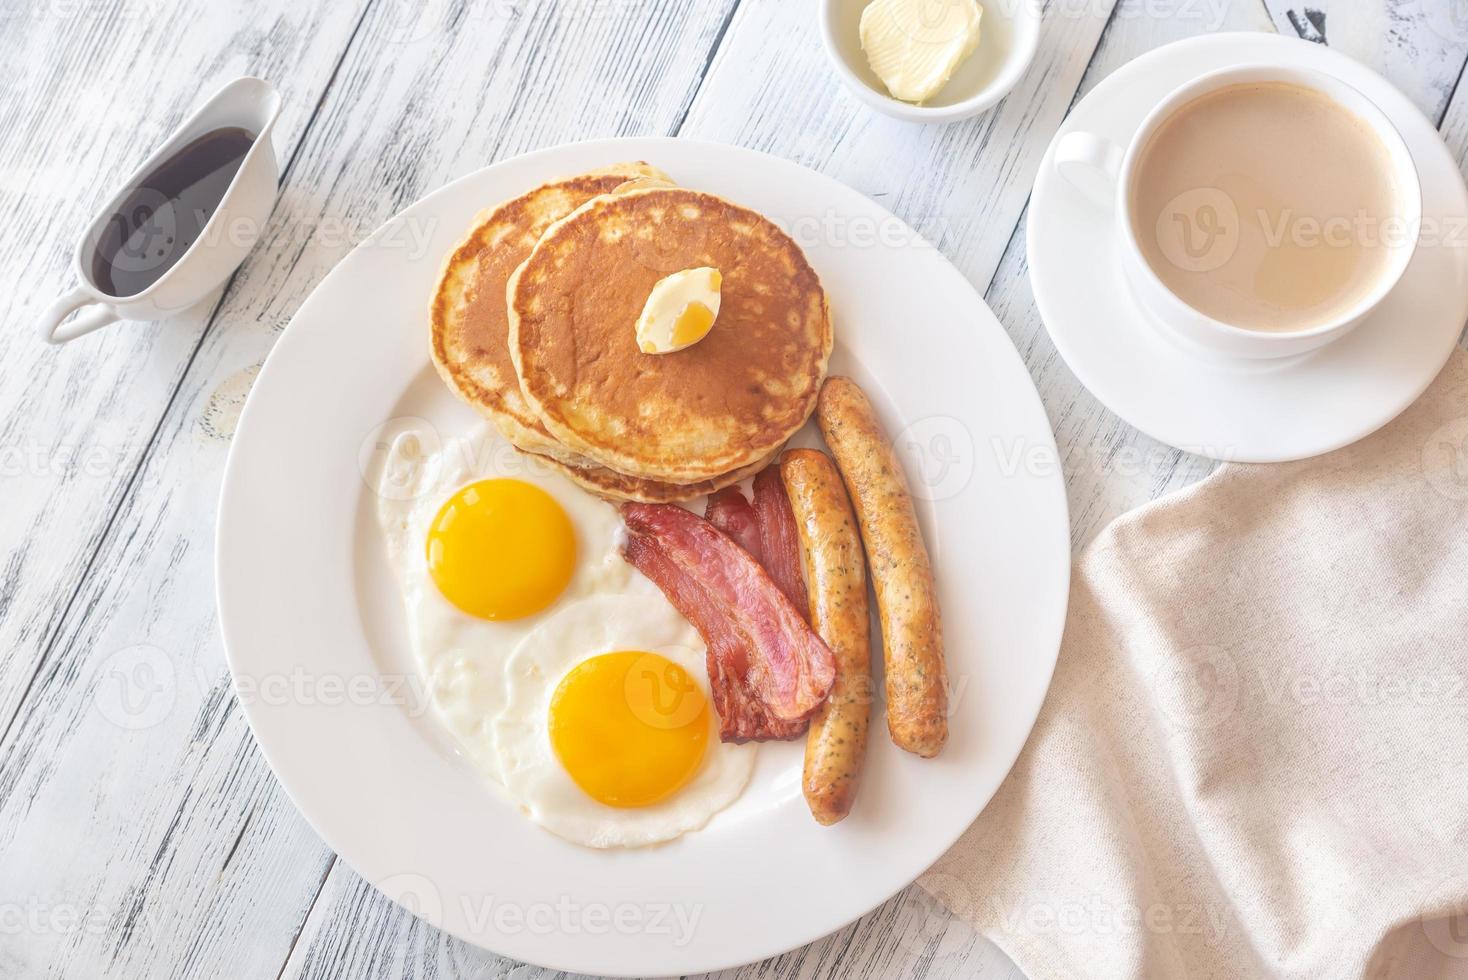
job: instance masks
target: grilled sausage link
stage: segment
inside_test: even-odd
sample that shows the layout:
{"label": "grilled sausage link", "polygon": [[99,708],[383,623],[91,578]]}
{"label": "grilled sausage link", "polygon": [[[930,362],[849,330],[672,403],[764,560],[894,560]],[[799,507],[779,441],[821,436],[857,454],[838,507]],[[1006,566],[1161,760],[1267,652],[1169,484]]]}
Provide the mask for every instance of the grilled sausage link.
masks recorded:
{"label": "grilled sausage link", "polygon": [[827,379],[818,399],[817,420],[852,499],[871,571],[883,636],[888,728],[895,745],[923,757],[937,756],[947,739],[947,683],[939,608],[930,560],[919,529],[908,485],[893,447],[882,430],[869,400],[852,379],[834,376]]}
{"label": "grilled sausage link", "polygon": [[832,825],[845,817],[854,803],[865,753],[871,698],[869,618],[863,553],[855,518],[839,475],[828,457],[817,450],[799,449],[783,453],[779,470],[795,517],[803,557],[811,625],[836,655],[836,680],[829,696],[811,720],[806,744],[802,787],[807,804],[818,824]]}

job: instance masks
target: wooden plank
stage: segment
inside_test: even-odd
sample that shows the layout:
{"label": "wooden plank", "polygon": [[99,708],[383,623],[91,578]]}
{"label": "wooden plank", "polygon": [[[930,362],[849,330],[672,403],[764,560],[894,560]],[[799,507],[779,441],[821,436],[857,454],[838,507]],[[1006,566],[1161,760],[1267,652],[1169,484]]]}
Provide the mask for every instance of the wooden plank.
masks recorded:
{"label": "wooden plank", "polygon": [[[303,5],[286,0],[248,0],[223,13],[197,0],[150,0],[128,4],[47,4],[1,16],[0,43],[10,79],[0,90],[0,198],[17,233],[0,240],[0,317],[9,327],[0,337],[6,384],[0,387],[0,472],[6,505],[0,516],[0,535],[7,544],[0,598],[0,728],[3,734],[72,601],[78,574],[88,566],[139,464],[142,455],[213,309],[214,299],[159,324],[125,323],[57,350],[37,341],[35,323],[49,302],[72,285],[71,255],[86,223],[116,187],[207,94],[234,76],[253,72],[276,81],[286,103],[273,140],[282,162],[292,154],[364,3]],[[157,24],[187,24],[187,30],[158,30]]]}
{"label": "wooden plank", "polygon": [[1440,131],[1446,144],[1453,153],[1460,170],[1468,173],[1468,86],[1464,86],[1460,80],[1449,103],[1444,110],[1440,125]]}
{"label": "wooden plank", "polygon": [[[224,850],[255,845],[270,822],[245,819],[238,830],[176,839],[177,815],[207,801],[190,782],[217,721],[238,711],[226,685],[195,686],[189,654],[201,639],[185,632],[166,650],[143,643],[151,622],[166,615],[169,607],[121,606],[104,613],[125,626],[98,646],[87,635],[63,637],[66,616],[87,609],[72,602],[85,569],[109,579],[132,568],[93,562],[104,541],[120,534],[142,547],[163,546],[155,526],[113,524],[114,511],[129,494],[154,494],[148,479],[134,479],[143,453],[212,313],[213,300],[160,324],[125,324],[57,351],[35,341],[31,298],[48,300],[66,285],[71,244],[102,197],[208,92],[237,74],[254,73],[274,80],[286,102],[273,139],[279,160],[291,159],[357,22],[361,4],[309,7],[277,0],[251,0],[225,14],[199,4],[156,0],[145,5],[50,5],[28,17],[8,17],[0,44],[21,85],[0,91],[0,113],[7,135],[0,152],[7,204],[28,233],[8,240],[0,267],[0,307],[16,328],[4,336],[8,383],[0,391],[4,429],[7,564],[0,616],[0,732],[6,731],[26,690],[52,734],[12,728],[0,754],[0,893],[10,929],[0,947],[0,975],[147,973],[133,969],[136,951],[157,944],[171,953],[156,975],[189,973],[198,951],[197,938],[145,901],[154,880],[177,862],[222,893],[235,884]],[[257,974],[277,967],[281,952],[248,941],[248,931],[290,931],[300,911],[269,901],[227,911],[221,930],[235,941],[240,967]],[[178,737],[164,753],[146,749],[135,728],[172,703],[179,684],[188,685],[197,711],[172,715]],[[235,807],[248,814],[268,780],[240,778],[259,762],[238,743],[220,762]],[[186,567],[191,541],[173,541],[158,558],[207,582],[208,568]],[[155,838],[131,833],[141,826],[158,827],[176,847],[165,859]],[[192,507],[200,492],[191,488],[180,503]],[[196,917],[217,908],[211,903],[189,910]],[[169,23],[189,26],[181,32],[155,29]]]}
{"label": "wooden plank", "polygon": [[1355,0],[1262,0],[1279,33],[1326,44],[1369,65],[1404,91],[1432,121],[1440,121],[1468,56],[1468,8],[1457,2],[1415,2],[1365,3]]}
{"label": "wooden plank", "polygon": [[[188,374],[134,487],[98,476],[83,501],[105,512],[122,502],[115,525],[74,536],[100,547],[76,602],[63,615],[43,589],[17,594],[14,582],[35,580],[35,555],[11,563],[0,598],[0,639],[57,642],[0,762],[0,903],[17,903],[38,922],[19,951],[0,943],[0,975],[27,975],[44,967],[70,975],[260,975],[278,967],[306,919],[285,970],[291,976],[501,976],[515,965],[449,939],[393,907],[332,858],[283,798],[249,740],[226,680],[212,621],[210,553],[213,496],[234,414],[261,357],[308,290],[353,241],[404,202],[493,158],[590,133],[673,131],[687,113],[686,132],[758,145],[835,173],[926,229],[977,283],[995,282],[989,298],[1038,375],[1064,445],[1095,455],[1095,478],[1071,476],[1071,494],[1092,493],[1089,526],[1120,506],[1189,480],[1188,460],[1127,463],[1126,451],[1147,448],[1069,381],[1038,325],[1023,277],[1022,233],[999,261],[1001,214],[1030,179],[1009,171],[1038,152],[1005,153],[1003,133],[926,135],[927,153],[906,153],[911,128],[868,118],[828,79],[807,10],[743,0],[759,19],[728,25],[739,55],[719,54],[709,83],[729,112],[691,102],[704,55],[723,27],[722,9],[684,14],[673,5],[605,4],[558,13],[493,4],[457,11],[434,4],[374,10],[288,186],[267,247],[252,258]],[[742,976],[1009,976],[1013,968],[920,892],[911,890],[850,928],[804,950],[735,972]],[[171,352],[186,357],[202,317],[172,350],[152,333],[115,345],[134,373],[98,355],[61,380],[75,389],[95,378],[156,399],[178,375],[144,373]],[[1165,34],[1140,15],[1114,21],[1085,85]],[[55,410],[25,431],[45,434],[22,447],[45,449],[67,432]],[[1013,139],[1044,144],[1060,115],[1040,113]],[[137,461],[153,430],[145,425],[115,438]],[[943,217],[975,202],[988,209],[986,225]],[[995,193],[959,163],[966,152],[974,171],[1009,183]],[[0,150],[5,193],[15,169],[8,140]],[[33,616],[30,628],[6,637],[12,616]],[[58,559],[56,582],[75,579],[78,568]],[[5,416],[27,420],[42,392]],[[911,177],[931,163],[937,190]],[[68,911],[86,914],[82,927],[66,927]],[[802,86],[828,86],[827,103]],[[765,91],[740,102],[739,85]],[[0,120],[13,111],[0,94]],[[839,144],[864,139],[860,153]],[[108,412],[135,407],[123,397]],[[1107,496],[1119,480],[1122,502]]]}
{"label": "wooden plank", "polygon": [[[247,373],[273,337],[273,330],[303,298],[305,290],[320,275],[301,275],[288,267],[297,262],[319,271],[344,249],[322,245],[324,256],[311,254],[308,246],[283,249],[285,256],[277,258],[273,248],[266,253],[269,258],[252,260],[237,287],[239,309],[232,302],[221,321],[233,332],[227,338],[216,332],[200,355],[197,370],[208,377],[195,387],[192,381],[185,387],[186,415],[208,416],[212,391],[224,392],[223,403],[230,403],[241,386],[239,372]],[[208,856],[239,866],[241,861],[249,863],[242,875],[258,878],[263,874],[254,867],[256,848],[267,847],[275,856],[269,867],[307,868],[307,879],[320,869],[320,850],[315,864],[308,835],[303,835],[290,810],[274,804],[267,775],[259,765],[248,770],[243,784],[228,784],[229,792],[220,802],[201,806],[193,794],[181,800],[166,816],[179,827],[178,839],[220,838],[218,849]],[[170,568],[166,577],[161,577],[152,556],[167,549],[164,542],[171,542],[176,550],[205,532],[197,519],[180,513],[168,497],[156,496],[144,501],[130,501],[119,523],[137,524],[149,517],[161,528],[158,534],[141,540],[120,541],[118,547],[125,554],[134,555],[131,562],[108,551],[98,563],[103,567],[128,569],[131,582],[126,589],[112,582],[87,589],[87,610],[112,609],[121,623],[136,617],[155,619],[150,638],[156,638],[160,631],[178,634],[184,625],[157,623],[155,610],[178,605],[180,584],[194,578]],[[352,913],[361,904],[348,901],[345,906],[337,906],[334,896],[342,893],[336,882],[344,878],[356,888],[363,888],[346,870],[339,867],[330,874],[331,887],[321,896],[292,964],[322,962],[311,958],[319,936],[348,935],[360,954],[343,951],[326,959],[332,962],[381,963],[398,932],[374,928],[362,929]],[[219,730],[212,743],[200,750],[204,757],[200,770],[192,774],[188,784],[214,790],[225,780],[219,760],[230,758],[230,747],[247,746],[237,715],[226,715],[219,711],[207,712],[201,699],[196,708],[191,701],[198,696],[179,690],[173,696],[180,699],[187,693],[200,722],[211,723]],[[228,424],[191,427],[172,418],[160,438],[159,461],[144,470],[151,484],[172,489],[201,466],[197,458],[181,474],[169,472],[184,454],[178,444],[188,442],[187,435],[206,440],[209,432],[228,429]],[[332,196],[332,202],[379,201],[386,197],[375,219],[425,188],[404,183],[414,175],[396,174],[388,186],[355,186]],[[140,904],[143,910],[187,906],[198,897],[185,882],[178,881],[176,876],[150,882]],[[393,104],[392,94],[371,89],[374,76],[351,61],[343,68],[343,79],[351,88],[351,96],[360,106]],[[909,938],[894,946],[879,939],[869,940],[863,963],[888,964],[893,948],[916,960],[924,952]],[[793,955],[807,972],[823,964],[842,962],[839,953],[842,938],[838,936],[804,953]],[[424,945],[457,949],[456,956],[478,954],[413,924],[402,912],[392,911],[408,936],[421,935]],[[243,808],[235,804],[235,798],[260,792],[263,785],[265,803],[255,806],[253,819],[246,824]],[[297,892],[290,887],[296,883],[285,879],[277,886],[287,894],[273,897],[289,910],[298,907]],[[311,171],[314,158],[307,156],[301,161],[305,184],[329,184],[329,173],[317,175]],[[218,945],[206,931],[194,958],[222,957]],[[155,816],[143,819],[142,837],[153,839],[158,835],[150,827],[163,822],[164,810]],[[879,937],[880,915],[871,918],[866,926],[853,927],[859,935]],[[249,834],[241,846],[227,850],[222,846],[236,827]],[[513,130],[499,142],[517,151],[535,143],[523,138],[517,146]],[[164,652],[167,662],[186,665],[192,658],[186,645],[182,654]],[[270,282],[275,292],[269,297],[252,301],[259,283]],[[323,113],[323,135],[338,126],[332,113]],[[46,787],[35,787],[37,797],[60,792],[49,779]],[[94,625],[89,614],[74,626],[78,632]],[[455,173],[426,176],[430,187]],[[149,729],[149,740],[169,744],[169,737],[151,735],[157,729]],[[278,238],[298,244],[301,238],[281,231]],[[44,722],[35,723],[37,738],[48,735]],[[912,893],[903,902],[926,902],[921,893]],[[171,854],[177,846],[166,840],[159,853]],[[140,609],[126,610],[127,596],[133,596]],[[971,958],[960,958],[954,962],[965,962],[969,973],[976,964]],[[370,20],[363,35],[370,38],[375,26]],[[172,526],[181,520],[193,526],[180,530]],[[361,139],[345,152],[361,152]],[[384,125],[390,133],[400,121],[394,120]],[[175,706],[169,717],[188,713]],[[53,692],[44,688],[42,702],[49,700]],[[75,782],[85,786],[88,778],[82,773]],[[227,418],[227,408],[212,413]],[[167,962],[165,955],[159,954],[154,962]],[[780,961],[775,961],[768,968],[781,969]],[[73,647],[67,643],[62,652],[69,654]],[[567,131],[556,138],[565,138],[575,134]],[[374,221],[364,220],[359,223],[366,228]],[[392,145],[395,141],[386,136],[382,142]],[[28,718],[25,733],[29,734],[32,724]],[[328,923],[339,924],[333,929],[323,928]],[[371,892],[370,901],[382,902]],[[271,281],[280,279],[283,270],[284,284]],[[551,118],[550,112],[534,119]],[[325,134],[322,142],[332,147]],[[438,139],[429,145],[444,145]],[[215,900],[234,902],[227,897]],[[238,338],[250,336],[248,343]],[[195,449],[195,457],[205,451]],[[429,962],[421,956],[416,962]],[[890,954],[884,959],[883,948]],[[214,655],[206,648],[204,655]],[[928,922],[928,912],[921,921]]]}
{"label": "wooden plank", "polygon": [[[214,620],[212,549],[215,498],[235,418],[254,371],[306,294],[349,247],[409,200],[500,156],[589,134],[667,133],[685,113],[722,18],[670,2],[654,10],[632,4],[505,6],[480,13],[437,5],[375,5],[362,24],[287,179],[265,239],[240,273],[166,412],[130,490],[104,502],[118,505],[88,569],[69,568],[77,599],[51,629],[55,641],[3,744],[0,760],[0,906],[26,914],[25,942],[0,954],[1,975],[268,976],[278,973],[334,859],[276,785],[247,730],[229,683]],[[11,598],[13,611],[36,610],[48,604],[28,595]],[[358,934],[370,963],[381,935]],[[316,909],[325,919],[353,913],[328,902]],[[318,104],[314,93],[296,96],[295,111]],[[151,378],[167,394],[172,375]]]}
{"label": "wooden plank", "polygon": [[[1442,115],[1440,130],[1446,144],[1452,152],[1460,171],[1468,172],[1468,87],[1462,84],[1462,74]],[[1461,339],[1458,346],[1468,348],[1468,328]]]}

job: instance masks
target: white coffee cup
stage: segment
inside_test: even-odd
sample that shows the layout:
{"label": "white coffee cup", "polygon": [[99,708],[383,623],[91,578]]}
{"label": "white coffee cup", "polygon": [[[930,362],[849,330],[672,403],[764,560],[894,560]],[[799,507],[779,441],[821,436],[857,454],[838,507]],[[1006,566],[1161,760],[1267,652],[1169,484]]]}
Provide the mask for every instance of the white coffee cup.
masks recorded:
{"label": "white coffee cup", "polygon": [[[1141,308],[1158,324],[1200,351],[1231,357],[1268,358],[1298,355],[1339,339],[1364,320],[1394,288],[1413,256],[1421,223],[1421,190],[1416,168],[1405,142],[1381,110],[1356,89],[1323,72],[1277,64],[1252,64],[1210,72],[1173,90],[1147,115],[1124,149],[1100,134],[1078,131],[1064,135],[1053,154],[1056,171],[1082,192],[1104,206],[1113,207],[1121,263],[1128,283]],[[1165,285],[1148,263],[1137,240],[1131,217],[1131,192],[1137,159],[1158,126],[1184,105],[1205,94],[1230,85],[1277,81],[1315,90],[1365,122],[1387,150],[1399,209],[1394,220],[1407,232],[1381,245],[1392,252],[1374,287],[1362,299],[1326,322],[1298,331],[1252,331],[1211,318],[1182,300]]]}
{"label": "white coffee cup", "polygon": [[[42,316],[41,335],[47,343],[62,344],[121,319],[152,320],[168,317],[198,302],[226,280],[255,244],[273,207],[277,191],[278,167],[271,144],[271,130],[280,108],[280,98],[268,81],[244,76],[225,85],[188,119],[135,171],[96,216],[78,244],[72,261],[77,284],[54,302]],[[183,147],[209,132],[226,127],[239,127],[254,135],[254,140],[202,234],[163,276],[139,292],[121,297],[108,293],[94,280],[90,262],[108,225],[128,194]],[[81,307],[93,307],[68,320]]]}

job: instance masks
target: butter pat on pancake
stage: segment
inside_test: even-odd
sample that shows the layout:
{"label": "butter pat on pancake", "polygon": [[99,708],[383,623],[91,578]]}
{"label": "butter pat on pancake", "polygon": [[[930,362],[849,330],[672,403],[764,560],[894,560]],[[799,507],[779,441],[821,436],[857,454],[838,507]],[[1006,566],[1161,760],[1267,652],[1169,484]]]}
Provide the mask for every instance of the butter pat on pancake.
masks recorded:
{"label": "butter pat on pancake", "polygon": [[[619,473],[685,485],[715,478],[769,457],[803,424],[812,411],[833,343],[825,292],[798,246],[766,217],[711,195],[681,188],[647,188],[596,198],[548,229],[509,284],[510,347],[525,398],[553,437],[569,449]],[[721,305],[717,324],[701,342],[672,354],[650,355],[639,351],[634,327],[653,286],[675,271],[705,266],[722,270]]]}
{"label": "butter pat on pancake", "polygon": [[705,267],[677,272],[659,281],[652,290],[636,325],[639,348],[647,354],[676,353],[702,340],[715,324],[720,306],[721,275],[718,270]]}
{"label": "butter pat on pancake", "polygon": [[753,474],[739,470],[707,483],[687,486],[643,479],[611,471],[561,445],[545,429],[525,401],[508,350],[508,319],[504,296],[509,275],[527,257],[546,228],[595,196],[648,187],[676,186],[657,169],[643,163],[627,163],[546,184],[482,213],[470,235],[448,258],[431,306],[432,357],[438,372],[449,388],[491,422],[510,443],[551,463],[580,486],[609,499],[660,502],[684,501]]}

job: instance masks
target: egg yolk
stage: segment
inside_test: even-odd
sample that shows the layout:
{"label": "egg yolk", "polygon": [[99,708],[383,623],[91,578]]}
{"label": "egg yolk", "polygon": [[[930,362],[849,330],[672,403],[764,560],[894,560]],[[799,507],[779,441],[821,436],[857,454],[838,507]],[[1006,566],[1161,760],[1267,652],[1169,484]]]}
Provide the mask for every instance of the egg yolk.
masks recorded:
{"label": "egg yolk", "polygon": [[710,726],[707,699],[683,667],[660,655],[641,651],[619,651],[588,658],[569,671],[558,685],[551,699],[548,728],[553,749],[572,780],[592,798],[611,807],[629,808],[654,804],[678,792],[696,773],[706,752]]}
{"label": "egg yolk", "polygon": [[430,526],[427,538],[427,560],[430,574],[444,597],[465,613],[488,620],[513,620],[536,613],[554,602],[570,581],[576,561],[575,533],[569,517],[553,497],[540,488],[520,480],[503,478],[479,481],[461,488],[443,504]]}

